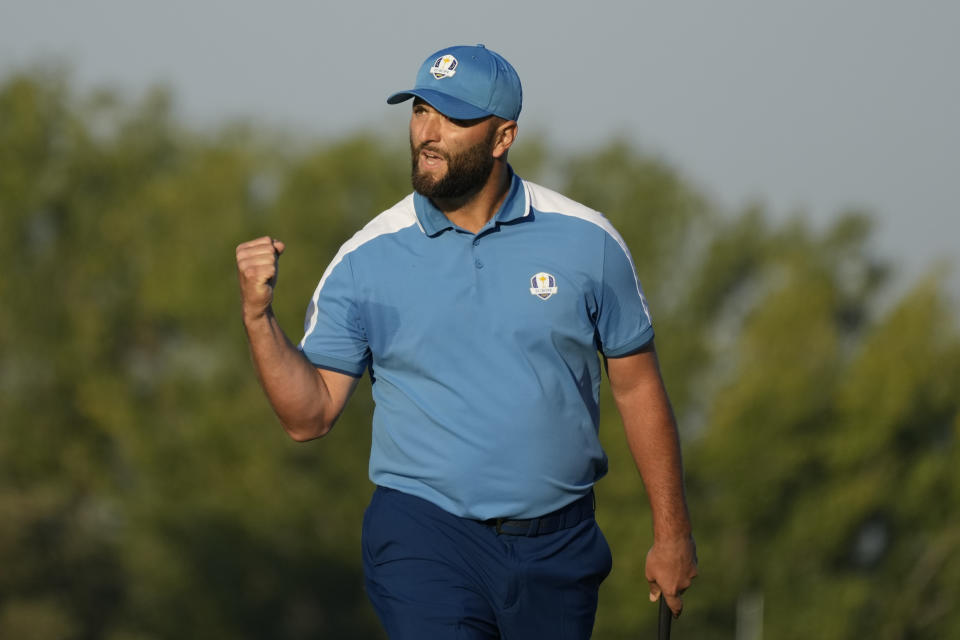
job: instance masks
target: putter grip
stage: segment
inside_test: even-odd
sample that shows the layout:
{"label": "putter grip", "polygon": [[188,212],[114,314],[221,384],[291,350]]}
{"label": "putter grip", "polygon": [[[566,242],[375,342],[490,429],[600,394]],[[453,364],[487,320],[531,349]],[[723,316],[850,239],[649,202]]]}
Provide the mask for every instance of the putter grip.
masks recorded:
{"label": "putter grip", "polygon": [[665,600],[665,597],[661,594],[659,601],[658,639],[659,640],[669,640],[671,631],[672,613]]}

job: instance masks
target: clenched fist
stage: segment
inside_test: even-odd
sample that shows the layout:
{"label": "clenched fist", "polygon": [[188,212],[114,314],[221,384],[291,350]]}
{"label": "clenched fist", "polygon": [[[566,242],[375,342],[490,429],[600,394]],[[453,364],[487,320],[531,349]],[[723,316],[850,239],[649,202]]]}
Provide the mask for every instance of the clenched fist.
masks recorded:
{"label": "clenched fist", "polygon": [[284,242],[265,236],[239,245],[236,250],[237,266],[243,312],[244,318],[255,318],[263,316],[270,307],[277,278],[279,258],[285,248]]}

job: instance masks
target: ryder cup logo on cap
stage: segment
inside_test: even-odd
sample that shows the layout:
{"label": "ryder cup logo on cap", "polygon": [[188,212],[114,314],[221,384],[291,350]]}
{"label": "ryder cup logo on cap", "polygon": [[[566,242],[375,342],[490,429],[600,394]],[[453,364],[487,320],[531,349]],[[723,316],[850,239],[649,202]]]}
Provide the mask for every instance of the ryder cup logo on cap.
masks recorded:
{"label": "ryder cup logo on cap", "polygon": [[437,59],[430,71],[436,79],[439,79],[451,77],[455,75],[458,62],[456,58],[448,54]]}
{"label": "ryder cup logo on cap", "polygon": [[471,120],[493,115],[509,120],[517,120],[522,106],[522,89],[520,80],[515,70],[505,58],[481,45],[472,46],[453,46],[436,52],[427,58],[418,71],[414,88],[391,95],[386,101],[390,104],[396,104],[415,97],[420,98],[447,117],[460,120]]}

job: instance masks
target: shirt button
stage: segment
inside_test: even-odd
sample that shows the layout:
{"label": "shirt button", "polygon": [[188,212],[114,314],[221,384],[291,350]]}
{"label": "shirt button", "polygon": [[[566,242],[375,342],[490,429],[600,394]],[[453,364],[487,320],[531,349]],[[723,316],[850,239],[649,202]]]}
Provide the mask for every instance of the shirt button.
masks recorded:
{"label": "shirt button", "polygon": [[479,239],[477,238],[475,238],[472,243],[474,247],[479,245]]}
{"label": "shirt button", "polygon": [[478,269],[482,269],[484,266],[483,262],[479,259],[476,259],[475,262],[475,267]]}

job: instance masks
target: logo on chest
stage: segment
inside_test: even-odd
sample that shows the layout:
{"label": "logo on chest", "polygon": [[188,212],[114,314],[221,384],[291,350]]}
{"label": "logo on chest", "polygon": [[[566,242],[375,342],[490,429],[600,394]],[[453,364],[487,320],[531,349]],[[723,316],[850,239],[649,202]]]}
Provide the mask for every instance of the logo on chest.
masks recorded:
{"label": "logo on chest", "polygon": [[557,293],[558,289],[556,285],[556,280],[554,276],[548,273],[541,272],[534,275],[530,278],[530,293],[535,296],[543,300],[547,300],[553,295]]}

